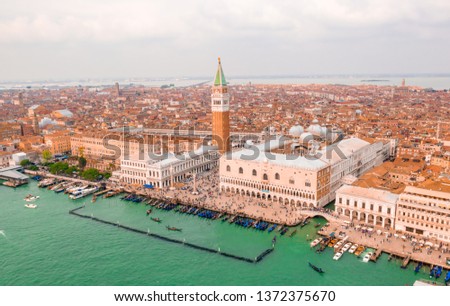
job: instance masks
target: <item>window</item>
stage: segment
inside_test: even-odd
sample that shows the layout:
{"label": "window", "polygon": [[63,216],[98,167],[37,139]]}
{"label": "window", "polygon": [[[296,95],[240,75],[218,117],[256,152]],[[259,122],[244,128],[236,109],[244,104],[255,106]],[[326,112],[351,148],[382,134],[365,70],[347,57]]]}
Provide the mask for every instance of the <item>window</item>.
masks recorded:
{"label": "window", "polygon": [[305,181],[305,186],[308,187],[312,186],[311,185],[310,181],[308,180]]}
{"label": "window", "polygon": [[381,214],[382,210],[382,206],[379,206],[378,208],[378,212],[380,212]]}
{"label": "window", "polygon": [[372,210],[374,210],[374,205],[372,204],[370,204],[370,210],[374,211]]}
{"label": "window", "polygon": [[362,208],[365,209],[365,205],[366,206],[364,201],[362,204]]}
{"label": "window", "polygon": [[243,174],[243,169],[241,166],[239,169],[239,174]]}
{"label": "window", "polygon": [[252,175],[255,176],[257,176],[257,172],[254,168],[252,171]]}
{"label": "window", "polygon": [[290,185],[291,184],[295,184],[295,182],[294,178],[291,177],[289,180]]}
{"label": "window", "polygon": [[263,175],[263,180],[268,180],[268,176],[265,172]]}
{"label": "window", "polygon": [[229,172],[231,171],[231,167],[228,165],[227,164],[226,171]]}
{"label": "window", "polygon": [[346,201],[346,205],[349,206],[350,201],[347,199]]}
{"label": "window", "polygon": [[275,175],[275,179],[278,180],[280,180],[280,176],[279,173],[276,173]]}
{"label": "window", "polygon": [[[388,208],[387,211],[388,214],[391,214],[391,208]],[[414,215],[413,214],[413,216],[414,216]]]}

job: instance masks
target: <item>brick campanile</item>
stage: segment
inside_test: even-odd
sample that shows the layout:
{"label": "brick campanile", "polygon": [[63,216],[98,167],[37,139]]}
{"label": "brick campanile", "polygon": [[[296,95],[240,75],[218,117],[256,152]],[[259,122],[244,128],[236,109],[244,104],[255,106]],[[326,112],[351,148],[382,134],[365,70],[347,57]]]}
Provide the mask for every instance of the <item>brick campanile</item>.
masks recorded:
{"label": "brick campanile", "polygon": [[212,130],[213,144],[217,145],[221,154],[225,153],[231,150],[229,116],[229,103],[230,97],[227,85],[221,64],[220,57],[218,59],[218,67],[212,88],[211,98],[212,118]]}

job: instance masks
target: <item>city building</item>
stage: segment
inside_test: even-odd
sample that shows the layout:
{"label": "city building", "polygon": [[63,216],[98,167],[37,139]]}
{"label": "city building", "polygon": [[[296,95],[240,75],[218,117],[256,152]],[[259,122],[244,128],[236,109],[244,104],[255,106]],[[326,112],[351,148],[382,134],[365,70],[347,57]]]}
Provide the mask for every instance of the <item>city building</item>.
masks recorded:
{"label": "city building", "polygon": [[400,196],[397,203],[397,211],[395,223],[395,228],[402,231],[440,240],[450,242],[450,185],[448,184],[433,182],[433,185],[427,185],[428,188],[422,188],[411,186],[407,186],[404,191]]}
{"label": "city building", "polygon": [[141,159],[137,158],[121,159],[120,170],[114,172],[113,176],[120,181],[132,184],[138,184],[140,185],[147,184],[157,188],[171,187],[176,183],[182,182],[196,174],[213,169],[218,163],[218,158],[217,147],[201,146],[199,149],[181,154],[176,155],[172,153],[165,156]]}
{"label": "city building", "polygon": [[65,154],[69,152],[71,152],[71,137],[68,133],[62,132],[55,132],[57,133],[49,134],[44,136],[44,142],[49,148],[50,152],[54,155],[61,154]]}
{"label": "city building", "polygon": [[259,145],[253,145],[241,150],[228,153],[220,159],[220,187],[223,192],[229,192],[271,201],[278,201],[298,208],[305,207],[323,207],[335,199],[335,192],[343,183],[342,179],[346,176],[351,175],[358,177],[367,170],[377,166],[379,154],[384,154],[382,142],[376,142],[372,144],[357,138],[348,138],[327,146],[320,150],[313,151],[314,155],[300,155],[277,153],[275,151],[292,145],[293,141],[283,136]]}
{"label": "city building", "polygon": [[348,185],[344,185],[336,191],[335,211],[352,223],[358,223],[370,226],[374,226],[389,229],[394,229],[396,211],[396,205],[399,195],[392,193],[387,190],[383,190],[374,188],[365,188],[357,186]]}

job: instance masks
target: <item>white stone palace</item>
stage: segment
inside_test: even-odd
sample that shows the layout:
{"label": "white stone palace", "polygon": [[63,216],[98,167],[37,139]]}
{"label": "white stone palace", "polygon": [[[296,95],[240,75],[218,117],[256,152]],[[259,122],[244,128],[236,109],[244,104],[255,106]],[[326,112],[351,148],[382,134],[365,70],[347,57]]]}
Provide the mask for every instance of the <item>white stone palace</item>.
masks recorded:
{"label": "white stone palace", "polygon": [[[231,152],[221,157],[220,162],[220,187],[222,192],[229,192],[260,199],[275,201],[297,207],[322,207],[335,199],[335,191],[343,184],[342,179],[348,175],[359,176],[367,170],[379,165],[383,160],[382,156],[388,155],[385,151],[390,149],[380,141],[371,144],[358,138],[350,138],[344,139],[319,149],[312,146],[314,150],[305,155],[280,153],[273,152],[294,145],[296,141],[283,136],[277,138],[261,145],[253,145],[238,151]],[[304,137],[300,136],[300,140],[313,141],[312,137],[308,140],[309,134]]]}

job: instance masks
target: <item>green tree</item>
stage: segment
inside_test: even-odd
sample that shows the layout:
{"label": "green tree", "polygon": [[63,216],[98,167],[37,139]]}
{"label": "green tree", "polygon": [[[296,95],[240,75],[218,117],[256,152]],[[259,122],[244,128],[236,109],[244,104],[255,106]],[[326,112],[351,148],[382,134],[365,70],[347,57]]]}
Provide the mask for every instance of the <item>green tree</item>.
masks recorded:
{"label": "green tree", "polygon": [[82,156],[81,155],[78,159],[78,165],[80,169],[84,169],[86,166],[87,162],[86,158],[85,158]]}
{"label": "green tree", "polygon": [[52,153],[48,150],[44,150],[42,153],[42,157],[44,161],[45,162],[47,163],[52,157]]}
{"label": "green tree", "polygon": [[111,176],[112,175],[111,172],[106,172],[102,173],[102,175],[105,179],[109,179]]}
{"label": "green tree", "polygon": [[78,168],[75,166],[72,166],[68,167],[65,171],[66,174],[68,175],[72,175],[73,173],[78,171]]}
{"label": "green tree", "polygon": [[21,161],[20,164],[22,167],[25,167],[31,164],[30,160],[29,159],[25,159]]}
{"label": "green tree", "polygon": [[69,167],[68,163],[64,162],[57,162],[49,166],[49,171],[53,174],[59,174],[65,172]]}
{"label": "green tree", "polygon": [[97,169],[93,168],[89,168],[89,169],[83,171],[81,175],[84,179],[88,180],[93,181],[97,180],[100,174],[100,173]]}
{"label": "green tree", "polygon": [[36,171],[39,170],[39,167],[35,165],[32,165],[27,168],[32,171]]}

